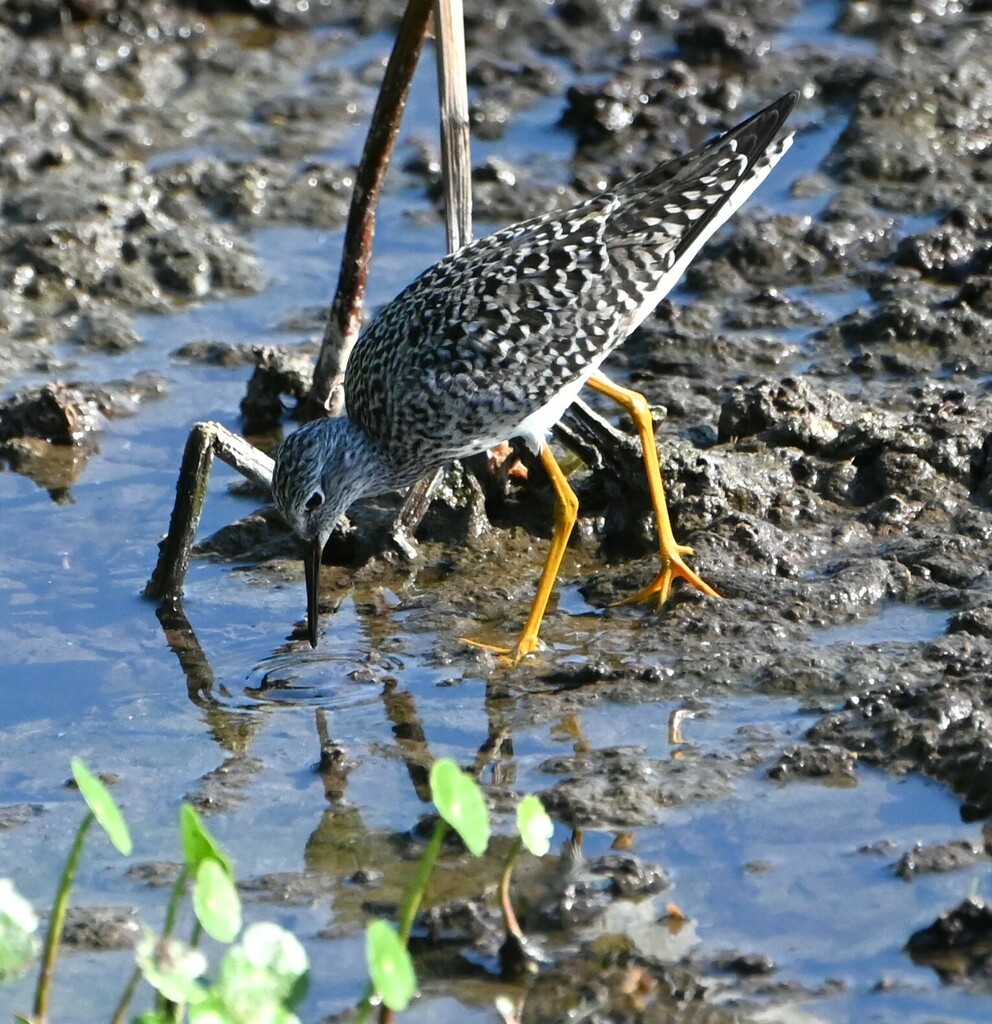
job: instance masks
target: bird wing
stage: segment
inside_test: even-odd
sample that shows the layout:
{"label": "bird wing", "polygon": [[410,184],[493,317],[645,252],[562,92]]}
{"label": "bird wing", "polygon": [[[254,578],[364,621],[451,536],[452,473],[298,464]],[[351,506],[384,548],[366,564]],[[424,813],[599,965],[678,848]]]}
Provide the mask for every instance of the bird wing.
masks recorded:
{"label": "bird wing", "polygon": [[468,246],[435,265],[382,310],[355,345],[345,381],[348,410],[387,448],[413,429],[453,438],[460,449],[464,437],[508,429],[548,402],[568,383],[602,360],[617,342],[609,258],[604,242],[605,225],[617,198],[607,192],[563,213],[518,224]]}
{"label": "bird wing", "polygon": [[430,268],[383,309],[358,340],[349,363],[345,382],[347,409],[386,450],[402,450],[413,433],[449,444],[444,457],[461,453],[482,438],[510,436],[516,426],[578,380],[584,379],[660,302],[707,239],[757,186],[788,146],[791,137],[769,146],[798,96],[789,94],[727,133],[688,154],[672,159],[576,206],[518,223],[463,247]]}

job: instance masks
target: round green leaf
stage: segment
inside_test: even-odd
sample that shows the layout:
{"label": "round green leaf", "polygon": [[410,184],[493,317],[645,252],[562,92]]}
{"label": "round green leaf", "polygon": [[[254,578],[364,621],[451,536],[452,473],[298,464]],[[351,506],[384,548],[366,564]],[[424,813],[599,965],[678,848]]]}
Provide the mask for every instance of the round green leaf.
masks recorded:
{"label": "round green leaf", "polygon": [[416,993],[416,978],[410,955],[394,927],[386,920],[375,920],[368,926],[366,948],[369,974],[376,993],[386,1007],[395,1012],[403,1012]]}
{"label": "round green leaf", "polygon": [[520,800],[517,809],[517,827],[523,843],[534,856],[542,857],[548,853],[554,829],[553,822],[547,814],[539,798],[534,795],[527,795]]}
{"label": "round green leaf", "polygon": [[122,855],[127,856],[132,852],[133,844],[125,821],[117,805],[106,786],[95,776],[91,774],[79,758],[71,760],[72,773],[80,792],[88,807],[114,846]]}
{"label": "round green leaf", "polygon": [[469,850],[476,856],[480,856],[485,852],[490,836],[490,827],[488,810],[483,793],[475,780],[450,759],[438,759],[432,766],[430,776],[432,796],[439,812],[444,820],[456,830]]}
{"label": "round green leaf", "polygon": [[234,940],[241,928],[242,918],[240,900],[233,882],[224,865],[215,859],[202,859],[197,868],[192,900],[197,918],[207,934],[218,941],[228,943]]}
{"label": "round green leaf", "polygon": [[240,944],[250,962],[259,967],[264,967],[287,984],[287,993],[309,969],[308,957],[304,948],[294,934],[271,922],[256,922],[247,928]]}
{"label": "round green leaf", "polygon": [[245,1024],[256,1024],[260,1021],[295,1020],[289,1012],[305,994],[308,963],[306,952],[295,936],[273,923],[261,922],[250,925],[239,942],[228,950],[221,964],[215,990],[221,996],[228,1011]]}
{"label": "round green leaf", "polygon": [[185,861],[191,871],[195,872],[203,860],[208,859],[216,861],[222,865],[230,878],[235,878],[232,864],[203,822],[200,816],[192,806],[184,803],[180,808],[180,827]]}

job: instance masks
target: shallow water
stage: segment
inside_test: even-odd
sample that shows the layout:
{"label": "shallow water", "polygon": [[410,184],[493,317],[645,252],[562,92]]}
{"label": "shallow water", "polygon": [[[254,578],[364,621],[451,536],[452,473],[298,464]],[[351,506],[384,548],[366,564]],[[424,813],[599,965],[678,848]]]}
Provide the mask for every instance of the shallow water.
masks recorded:
{"label": "shallow water", "polygon": [[[469,763],[488,738],[487,681],[435,663],[436,636],[406,630],[403,613],[368,615],[350,598],[325,623],[317,652],[286,640],[303,611],[302,583],[261,585],[252,574],[202,560],[191,566],[185,608],[213,674],[212,686],[194,693],[149,604],[139,597],[167,522],[179,457],[190,423],[213,418],[237,430],[237,408],[249,371],[184,365],[169,354],[191,339],[291,341],[279,325],[289,312],[328,301],[342,233],[271,227],[252,235],[270,281],[262,295],[203,304],[172,316],[139,318],[144,346],[122,357],[87,357],[79,377],[102,380],[151,369],[167,376],[169,393],[131,418],[106,423],[95,454],[61,504],[24,476],[0,472],[4,555],[0,561],[0,646],[6,653],[0,695],[0,805],[32,803],[43,808],[30,822],[0,832],[0,861],[39,908],[48,902],[81,805],[64,786],[71,755],[121,778],[114,789],[135,832],[137,862],[177,859],[176,812],[182,799],[209,791],[209,825],[237,862],[239,878],[309,869],[328,878],[327,892],[308,907],[249,898],[248,917],[276,919],[302,937],[316,967],[302,1017],[312,1021],[352,1003],[363,991],[362,899],[388,898],[410,865],[397,862],[390,844],[425,812],[396,736],[402,722],[419,720],[428,753]],[[808,1019],[891,1022],[987,1021],[988,1000],[942,987],[930,971],[914,966],[900,950],[910,929],[928,924],[987,875],[986,866],[904,883],[892,873],[892,862],[915,843],[979,836],[979,826],[962,826],[956,800],[935,783],[859,769],[856,787],[804,782],[770,786],[759,767],[712,800],[671,808],[660,825],[635,828],[635,853],[672,871],[676,884],[653,904],[617,904],[596,928],[629,932],[644,951],[677,957],[689,945],[767,953],[781,976],[816,989],[832,978],[844,982],[840,993],[797,999]],[[674,703],[626,705],[606,700],[582,709],[567,729],[536,714],[528,725],[515,715],[513,758],[500,767],[523,793],[552,784],[541,763],[573,748],[576,724],[591,748],[637,745],[651,758],[690,763],[755,744],[763,751],[800,734],[815,718],[788,700],[719,697],[684,725],[684,742],[673,749],[667,734]],[[391,191],[383,202],[368,302],[374,307],[438,256],[443,246],[443,229],[403,215],[427,204],[422,198]],[[129,953],[68,954],[61,963],[52,1020],[104,1020]],[[164,892],[130,880],[107,844],[96,839],[86,851],[76,902],[83,905],[130,905],[153,925],[161,919]],[[817,632],[809,645],[919,642],[942,634],[947,614],[889,604],[873,619]],[[483,978],[457,983],[425,982],[425,995],[404,1021],[492,1021],[491,1000],[506,987]],[[818,165],[841,128],[828,122],[799,141],[758,202],[809,213],[823,202],[786,199],[791,181]],[[498,150],[514,160],[553,150],[559,101],[547,101],[518,119],[505,143],[479,145],[476,158]],[[330,804],[313,766],[320,754],[314,713],[328,712],[330,734],[352,760],[344,804]],[[236,474],[216,466],[200,534],[205,535],[251,510],[255,503],[227,492]],[[434,83],[423,72],[416,83],[409,136],[430,134]],[[832,25],[837,4],[807,7],[784,41],[792,44]],[[673,949],[656,916],[673,899],[691,919],[689,938]],[[354,868],[372,864],[389,876],[386,891],[355,892],[342,881]],[[591,616],[592,610],[572,586],[563,590],[558,615]],[[589,832],[585,854],[607,853],[614,834]],[[0,1004],[26,1008],[27,982],[3,991]],[[347,58],[360,64],[385,48],[377,36]],[[822,298],[847,310],[863,300],[862,291]],[[807,332],[786,332],[803,367]],[[882,840],[891,843],[891,855],[858,852]],[[219,769],[223,780],[215,789],[202,780]],[[767,1019],[799,1019],[778,1007]],[[559,826],[556,851],[568,834]]]}
{"label": "shallow water", "polygon": [[945,633],[950,617],[944,610],[890,603],[881,608],[877,615],[845,624],[818,630],[812,640],[813,646],[822,647],[838,644],[867,645],[895,642],[918,643],[936,639]]}

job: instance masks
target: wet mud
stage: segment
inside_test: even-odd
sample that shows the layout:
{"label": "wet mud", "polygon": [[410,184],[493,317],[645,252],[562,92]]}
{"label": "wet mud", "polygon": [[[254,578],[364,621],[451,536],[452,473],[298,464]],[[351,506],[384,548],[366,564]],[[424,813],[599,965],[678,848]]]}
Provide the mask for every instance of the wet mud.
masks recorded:
{"label": "wet mud", "polygon": [[[348,648],[342,669],[354,686],[402,694],[405,642],[454,699],[469,680],[483,680],[490,734],[480,765],[511,765],[514,736],[543,725],[568,739],[567,751],[537,759],[529,779],[572,842],[556,868],[521,870],[519,914],[541,950],[515,988],[522,1021],[790,1020],[794,1006],[831,1000],[845,985],[829,975],[787,978],[761,948],[679,947],[693,924],[652,905],[676,952],[662,955],[590,927],[618,904],[645,905],[668,887],[669,867],[630,854],[581,855],[583,831],[631,835],[751,785],[772,793],[795,787],[857,787],[867,765],[895,778],[926,777],[947,786],[960,806],[961,837],[881,851],[894,881],[983,869],[989,850],[964,827],[992,816],[992,210],[989,126],[992,122],[992,16],[983,5],[856,3],[514,3],[466,11],[475,141],[500,145],[540,110],[554,141],[478,156],[473,185],[478,221],[496,225],[572,202],[726,128],[787,89],[801,88],[795,151],[697,259],[683,285],[617,353],[609,369],[653,404],[675,532],[721,600],[679,590],[661,612],[619,603],[654,577],[658,558],[633,427],[596,399],[619,436],[557,435],[583,457],[571,467],[583,515],[564,565],[560,599],[543,624],[546,651],[511,672],[461,637],[506,643],[524,620],[552,522],[553,495],[536,465],[512,457],[500,473],[483,458],[447,474],[413,550],[383,549],[395,501],[359,505],[329,545],[323,600],[325,620],[351,603],[373,639],[399,622],[408,639],[364,657]],[[169,316],[224,297],[263,293],[269,284],[256,250],[258,233],[275,224],[339,230],[346,216],[354,172],[337,148],[366,124],[383,60],[349,61],[348,50],[396,27],[396,3],[52,3],[17,0],[0,8],[0,53],[5,69],[0,106],[0,466],[29,476],[61,502],[98,456],[99,435],[117,416],[145,416],[152,400],[170,401],[176,384],[142,365],[142,316]],[[305,871],[260,873],[242,885],[248,899],[316,908],[331,890],[345,908],[327,937],[356,930],[371,902],[394,908],[420,839],[397,825],[367,848],[350,806],[351,754],[326,746],[319,770],[331,809],[308,845]],[[279,327],[301,341],[284,347],[254,338],[188,338],[171,353],[188,389],[226,372],[246,376],[240,428],[269,447],[305,391],[322,325],[318,311],[303,307]],[[430,991],[475,1001],[470,982],[499,974],[499,923],[480,901],[490,880],[467,870],[417,926]],[[935,971],[945,985],[988,998],[989,908],[978,899],[947,903],[929,926],[899,921],[908,958]],[[295,543],[269,508],[205,540],[200,553],[247,573],[259,605],[273,587],[303,590]],[[243,805],[264,769],[243,735],[187,795],[206,814]],[[437,148],[432,137],[411,140],[391,169],[392,196],[408,197],[425,229],[440,224]],[[650,707],[672,704],[668,750],[639,737],[595,745],[578,724],[589,709]],[[313,671],[299,629],[275,665],[242,690],[252,701],[308,701]],[[802,710],[801,732],[754,719],[716,748],[692,743],[694,729],[721,717],[726,700],[753,699]],[[162,618],[198,706],[210,707],[215,680],[186,621]],[[134,921],[111,910],[80,912],[72,943],[88,948],[127,945]],[[397,758],[429,761],[423,723],[400,710],[389,695]],[[26,830],[45,810],[27,796],[0,807],[0,831]],[[514,777],[484,774],[494,808],[512,807]],[[172,867],[149,862],[135,885],[154,888]]]}

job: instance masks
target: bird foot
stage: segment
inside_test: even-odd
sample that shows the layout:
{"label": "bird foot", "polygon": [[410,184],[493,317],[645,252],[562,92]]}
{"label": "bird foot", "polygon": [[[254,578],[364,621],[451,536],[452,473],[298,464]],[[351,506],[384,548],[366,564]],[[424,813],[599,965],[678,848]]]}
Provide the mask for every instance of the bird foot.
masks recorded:
{"label": "bird foot", "polygon": [[683,562],[682,555],[694,555],[693,549],[685,545],[675,545],[673,549],[662,553],[662,570],[654,581],[634,594],[615,604],[631,604],[652,601],[658,609],[667,602],[675,578],[681,578],[705,595],[712,597],[720,597],[719,593],[702,579]]}
{"label": "bird foot", "polygon": [[492,645],[464,637],[460,638],[462,642],[476,648],[484,650],[496,655],[498,660],[509,667],[513,667],[517,665],[525,658],[531,654],[543,648],[543,644],[536,636],[532,637],[522,635],[519,641],[513,648],[509,648]]}

